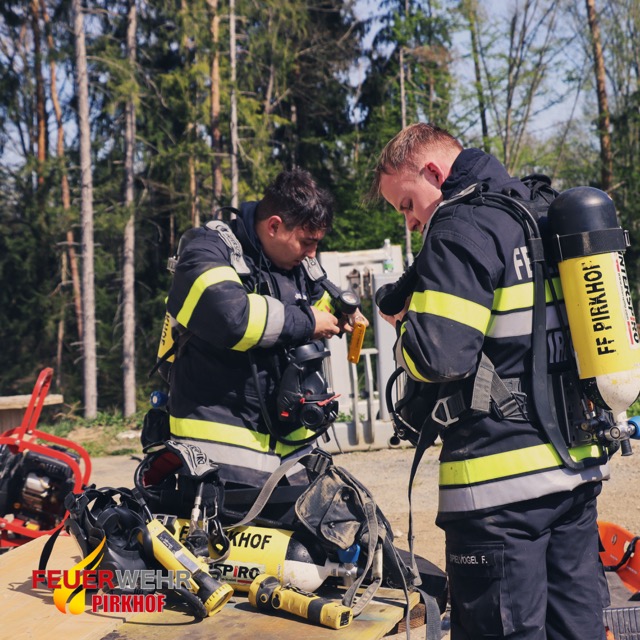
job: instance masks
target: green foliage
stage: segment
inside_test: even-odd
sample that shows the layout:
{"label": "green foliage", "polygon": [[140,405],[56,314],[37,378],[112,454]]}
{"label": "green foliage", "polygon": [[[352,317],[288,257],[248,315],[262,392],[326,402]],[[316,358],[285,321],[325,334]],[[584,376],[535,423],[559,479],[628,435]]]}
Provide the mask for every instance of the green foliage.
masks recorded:
{"label": "green foliage", "polygon": [[378,132],[380,141],[384,143],[401,128],[400,53],[402,49],[404,63],[406,124],[427,120],[446,128],[450,104],[451,78],[449,66],[453,20],[445,11],[439,11],[439,3],[431,1],[413,0],[407,3],[396,0],[385,0],[380,3],[383,12],[381,18],[382,26],[375,35],[371,53],[371,69],[363,85],[359,107],[365,115],[366,128],[371,132]]}

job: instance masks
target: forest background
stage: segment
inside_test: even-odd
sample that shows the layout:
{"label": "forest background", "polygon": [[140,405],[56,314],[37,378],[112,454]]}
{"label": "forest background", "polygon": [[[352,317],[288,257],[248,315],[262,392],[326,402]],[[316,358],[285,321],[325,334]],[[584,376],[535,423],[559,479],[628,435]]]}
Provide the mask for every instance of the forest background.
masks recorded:
{"label": "forest background", "polygon": [[336,222],[322,249],[343,251],[381,247],[384,238],[417,252],[421,238],[408,239],[402,218],[383,205],[363,204],[375,158],[385,144],[404,124],[426,120],[448,129],[467,146],[477,146],[497,156],[515,176],[539,172],[551,176],[557,189],[589,184],[609,192],[633,241],[626,260],[637,302],[639,286],[640,150],[640,4],[634,0],[438,0],[85,0],[1,0],[0,5],[0,328],[0,395],[29,393],[41,368],[54,367],[56,392],[65,394],[65,413],[93,420],[102,412],[134,417],[147,408],[149,391],[160,381],[147,379],[156,356],[170,276],[165,266],[183,232],[215,216],[219,208],[259,197],[265,185],[282,169],[297,165],[309,170],[336,198]]}

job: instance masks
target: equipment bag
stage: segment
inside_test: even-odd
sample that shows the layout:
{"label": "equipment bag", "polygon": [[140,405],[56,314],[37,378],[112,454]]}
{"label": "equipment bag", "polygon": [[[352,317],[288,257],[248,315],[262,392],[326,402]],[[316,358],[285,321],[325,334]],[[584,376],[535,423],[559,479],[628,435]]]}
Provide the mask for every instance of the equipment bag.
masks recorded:
{"label": "equipment bag", "polygon": [[[357,616],[371,600],[381,585],[402,589],[407,600],[406,619],[409,634],[409,590],[419,590],[427,608],[427,636],[429,640],[440,637],[440,607],[434,595],[418,589],[422,582],[416,563],[406,564],[393,543],[393,534],[390,524],[379,508],[370,492],[348,471],[333,464],[330,454],[316,448],[310,453],[284,462],[268,479],[253,505],[243,519],[227,528],[246,525],[259,515],[279,481],[293,465],[302,464],[307,470],[311,480],[309,485],[296,501],[295,511],[301,525],[315,536],[331,557],[338,556],[358,544],[366,556],[359,576],[348,589],[341,602],[353,610],[353,615]],[[356,594],[366,578],[370,578],[371,582],[361,594]],[[440,587],[447,583],[442,572]]]}

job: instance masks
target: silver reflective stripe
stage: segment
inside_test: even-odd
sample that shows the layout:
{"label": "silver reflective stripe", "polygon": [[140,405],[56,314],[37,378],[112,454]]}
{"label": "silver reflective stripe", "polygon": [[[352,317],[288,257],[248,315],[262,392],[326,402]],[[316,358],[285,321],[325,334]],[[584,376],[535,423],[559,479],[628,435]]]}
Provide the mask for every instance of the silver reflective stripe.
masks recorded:
{"label": "silver reflective stripe", "polygon": [[588,482],[604,480],[609,478],[609,466],[606,464],[574,472],[563,468],[559,468],[533,474],[529,474],[505,480],[484,483],[479,485],[460,487],[440,487],[439,496],[439,513],[464,513],[511,504],[560,492],[572,490],[579,486]]}
{"label": "silver reflective stripe", "polygon": [[[528,335],[532,333],[532,309],[497,315],[492,314],[487,331],[486,336],[496,339],[523,336]],[[546,311],[546,326],[547,330],[551,330],[560,328],[557,312],[553,306],[547,306]]]}
{"label": "silver reflective stripe", "polygon": [[[240,447],[209,441],[174,438],[181,442],[192,442],[208,456],[212,461],[222,464],[227,464],[237,467],[243,467],[258,472],[270,474],[276,470],[284,459],[296,458],[311,451],[313,447],[311,445],[300,448],[290,455],[281,457],[274,453],[254,451]],[[299,465],[295,465],[286,473],[287,477],[300,472],[304,468]]]}
{"label": "silver reflective stripe", "polygon": [[264,348],[273,346],[277,341],[281,334],[284,325],[285,315],[285,308],[283,303],[275,298],[268,296],[263,296],[267,303],[267,319],[263,334],[257,346]]}

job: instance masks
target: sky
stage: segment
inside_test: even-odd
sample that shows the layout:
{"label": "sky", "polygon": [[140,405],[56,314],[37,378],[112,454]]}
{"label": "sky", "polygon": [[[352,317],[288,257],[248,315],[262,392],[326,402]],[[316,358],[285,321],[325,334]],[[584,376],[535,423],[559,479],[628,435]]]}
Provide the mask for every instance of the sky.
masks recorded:
{"label": "sky", "polygon": [[[529,129],[532,134],[544,137],[560,123],[566,119],[572,108],[575,95],[573,94],[565,100],[552,107],[546,109],[533,119]],[[468,33],[460,32],[454,35],[453,42],[453,74],[460,81],[470,83],[474,82],[474,74],[471,62],[467,55],[470,46]],[[480,0],[480,4],[490,8],[492,21],[507,19],[517,5],[522,6],[523,0]],[[354,11],[357,17],[364,19],[381,12],[379,0],[356,0]],[[362,61],[360,69],[354,69],[351,74],[351,82],[356,86],[359,80],[364,74],[367,65],[367,61]],[[551,83],[558,87],[558,90],[564,92],[564,86],[563,79],[550,77]],[[576,112],[577,114],[584,105],[584,100],[580,98]],[[365,44],[370,44],[374,33],[370,33]]]}

